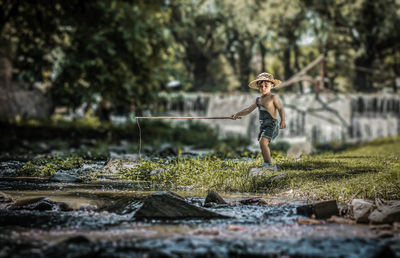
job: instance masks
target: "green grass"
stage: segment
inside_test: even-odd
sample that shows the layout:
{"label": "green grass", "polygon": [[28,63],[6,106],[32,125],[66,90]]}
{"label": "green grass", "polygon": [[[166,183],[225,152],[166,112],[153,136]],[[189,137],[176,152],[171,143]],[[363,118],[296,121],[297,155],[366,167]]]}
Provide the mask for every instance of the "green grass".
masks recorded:
{"label": "green grass", "polygon": [[40,158],[36,158],[32,160],[27,162],[18,173],[21,176],[31,176],[48,177],[53,175],[59,170],[67,170],[81,167],[84,162],[83,158],[75,155],[66,156],[62,155],[58,156],[59,155],[51,156],[50,155]]}
{"label": "green grass", "polygon": [[[142,161],[140,166],[134,169],[122,171],[122,177],[126,179],[141,182],[149,187],[158,189],[175,190],[182,186],[188,187],[197,191],[205,191],[209,189],[226,192],[255,192],[278,196],[282,195],[314,199],[335,199],[341,202],[346,202],[354,198],[369,198],[400,199],[400,138],[400,137],[390,137],[354,147],[338,154],[321,154],[313,156],[304,156],[298,161],[286,158],[282,153],[274,153],[275,162],[280,166],[281,170],[267,175],[255,177],[248,177],[248,170],[263,163],[260,157],[246,160],[224,160],[216,156],[210,156],[203,158],[180,158],[168,163],[162,162]],[[272,184],[267,181],[268,177],[280,173],[288,174],[285,178]]]}
{"label": "green grass", "polygon": [[[204,192],[210,189],[222,192],[251,192],[269,195],[315,199],[335,199],[341,202],[347,202],[355,198],[367,198],[400,199],[400,136],[376,140],[362,145],[355,145],[339,153],[328,153],[304,156],[299,160],[288,159],[282,152],[273,152],[273,158],[280,167],[280,171],[267,173],[261,176],[253,177],[249,176],[249,170],[262,164],[261,155],[255,156],[248,152],[243,152],[234,159],[229,158],[233,155],[223,155],[217,151],[213,155],[200,158],[184,158],[179,155],[176,160],[161,160],[157,162],[146,160],[142,160],[137,168],[121,171],[121,177],[126,180],[136,182],[138,186],[154,190],[174,190],[189,189],[196,192]],[[66,155],[54,156],[46,156],[34,159],[26,163],[20,171],[19,175],[48,177],[52,175],[59,170],[78,168],[89,158],[80,153]],[[272,182],[268,181],[269,177],[281,173],[287,174],[285,178]]]}
{"label": "green grass", "polygon": [[167,164],[162,161],[156,162],[146,161],[142,161],[140,166],[136,168],[122,171],[123,178],[134,181],[147,182],[149,186],[153,186],[160,189],[176,189],[182,186],[194,187],[196,191],[205,191],[209,189],[228,191],[246,191],[249,186],[249,182],[245,180],[249,166],[256,166],[260,164],[260,160],[249,161],[245,162],[241,161],[224,160],[215,155],[202,158],[180,158]]}

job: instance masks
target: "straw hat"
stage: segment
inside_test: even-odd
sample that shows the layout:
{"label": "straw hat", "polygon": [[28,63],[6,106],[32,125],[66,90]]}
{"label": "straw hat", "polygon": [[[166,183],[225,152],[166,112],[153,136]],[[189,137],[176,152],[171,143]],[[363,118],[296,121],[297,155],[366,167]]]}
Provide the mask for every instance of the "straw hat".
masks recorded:
{"label": "straw hat", "polygon": [[273,75],[269,73],[264,72],[264,73],[259,74],[256,79],[252,81],[249,83],[249,87],[254,89],[258,89],[257,82],[260,81],[269,81],[273,83],[275,85],[271,86],[274,87],[278,86],[281,82],[280,80],[274,79]]}

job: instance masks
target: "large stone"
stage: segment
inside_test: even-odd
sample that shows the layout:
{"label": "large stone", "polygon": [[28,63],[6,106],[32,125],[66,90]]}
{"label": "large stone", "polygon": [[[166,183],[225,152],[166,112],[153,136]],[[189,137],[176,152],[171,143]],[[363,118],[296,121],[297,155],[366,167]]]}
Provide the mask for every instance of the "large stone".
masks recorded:
{"label": "large stone", "polygon": [[65,171],[57,171],[54,175],[50,177],[50,181],[54,182],[69,183],[78,183],[83,181],[80,177],[73,175],[72,175]]}
{"label": "large stone", "polygon": [[368,223],[369,221],[369,219],[368,218],[372,211],[373,211],[374,207],[373,203],[369,201],[361,199],[353,199],[351,203],[353,214],[354,219],[359,223]]}
{"label": "large stone", "polygon": [[176,146],[166,143],[160,146],[158,150],[158,156],[162,157],[175,156],[178,154],[178,150]]}
{"label": "large stone", "polygon": [[392,201],[386,201],[379,205],[377,207],[369,216],[368,218],[370,222],[378,224],[391,223],[396,222],[400,222],[400,201],[398,200],[394,200]]}
{"label": "large stone", "polygon": [[103,169],[103,171],[107,173],[116,174],[120,173],[121,170],[130,169],[134,168],[134,167],[138,166],[138,162],[136,161],[125,160],[119,159],[111,159],[106,165]]}
{"label": "large stone", "polygon": [[238,202],[243,205],[264,205],[268,203],[263,199],[261,198],[255,197],[253,198],[246,199],[242,200],[239,200]]}
{"label": "large stone", "polygon": [[306,216],[311,217],[314,215],[316,219],[326,219],[331,217],[332,216],[338,216],[339,214],[338,206],[337,205],[336,200],[331,200],[327,201],[323,201],[317,202],[310,204],[297,207],[297,214]]}
{"label": "large stone", "polygon": [[291,146],[288,151],[287,153],[287,157],[297,159],[298,157],[299,159],[301,155],[308,155],[312,153],[313,148],[310,142],[301,142],[303,143],[298,143]]}
{"label": "large stone", "polygon": [[8,208],[10,206],[14,203],[14,200],[8,195],[3,192],[0,192],[0,209]]}
{"label": "large stone", "polygon": [[47,198],[43,197],[38,197],[34,198],[31,198],[19,200],[13,205],[9,209],[16,210],[36,210],[43,211],[47,210],[60,211],[68,211],[72,210],[66,203],[62,202],[55,202]]}
{"label": "large stone", "polygon": [[276,184],[280,181],[285,179],[289,176],[285,173],[282,173],[278,174],[271,176],[264,181],[263,184],[266,185],[272,185]]}
{"label": "large stone", "polygon": [[205,205],[209,203],[223,204],[227,204],[223,198],[216,192],[211,190],[209,190],[205,199]]}
{"label": "large stone", "polygon": [[262,176],[261,180],[258,181],[258,187],[272,187],[278,184],[282,181],[286,179],[287,179],[288,175],[285,173],[281,173],[273,175],[272,175],[274,172],[265,168],[251,168],[249,172],[249,177],[260,177]]}
{"label": "large stone", "polygon": [[261,176],[269,172],[267,170],[260,167],[256,167],[254,168],[250,168],[248,176],[250,177],[254,177]]}
{"label": "large stone", "polygon": [[160,192],[151,195],[147,197],[144,201],[143,205],[137,210],[134,216],[137,220],[150,219],[187,219],[200,218],[204,219],[217,218],[227,218],[227,216],[221,215],[193,205],[188,203],[181,197],[175,194],[171,193],[164,193]]}
{"label": "large stone", "polygon": [[8,195],[3,192],[0,192],[0,203],[9,203],[13,202],[13,199]]}
{"label": "large stone", "polygon": [[248,175],[249,177],[266,176],[270,175],[275,172],[267,168],[263,167],[256,167],[254,168],[250,168]]}

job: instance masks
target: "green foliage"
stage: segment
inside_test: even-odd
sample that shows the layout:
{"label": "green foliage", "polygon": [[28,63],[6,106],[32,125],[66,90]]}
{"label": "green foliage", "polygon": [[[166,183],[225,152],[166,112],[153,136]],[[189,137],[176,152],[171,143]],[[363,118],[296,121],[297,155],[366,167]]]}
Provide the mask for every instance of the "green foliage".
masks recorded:
{"label": "green foliage", "polygon": [[349,148],[350,144],[345,143],[338,141],[329,141],[331,142],[323,143],[317,143],[315,147],[317,153],[318,152],[331,152],[335,153],[343,151]]}
{"label": "green foliage", "polygon": [[32,176],[38,174],[39,168],[37,165],[31,163],[33,162],[29,161],[22,167],[22,168],[19,172],[20,175],[30,175]]}
{"label": "green foliage", "polygon": [[[215,1],[197,1],[180,0],[176,1],[171,1],[169,8],[170,12],[170,18],[168,24],[168,29],[173,37],[175,44],[183,49],[181,60],[189,74],[193,76],[193,90],[197,91],[202,90],[213,91],[216,87],[224,85],[217,85],[213,74],[216,72],[211,70],[213,64],[224,51],[224,33],[223,28],[224,18],[221,14],[221,10]],[[222,72],[221,66],[217,68]]]}
{"label": "green foliage", "polygon": [[165,24],[168,14],[163,3],[159,1],[138,1],[130,2],[118,0],[106,1],[54,1],[46,3],[39,3],[27,1],[2,1],[0,28],[0,56],[9,58],[18,73],[17,81],[40,84],[46,88],[51,88],[48,92],[55,105],[63,105],[74,108],[84,103],[92,103],[101,101],[101,108],[116,110],[128,110],[132,104],[138,111],[154,101],[155,93],[168,78],[163,66],[167,63],[168,34]]}
{"label": "green foliage", "polygon": [[218,141],[218,131],[203,123],[199,122],[193,122],[189,120],[187,127],[184,125],[178,125],[172,133],[172,137],[176,140],[173,142],[181,142],[181,143],[194,146],[198,148],[210,148],[215,144],[212,144]]}
{"label": "green foliage", "polygon": [[228,158],[243,157],[247,157],[251,155],[251,153],[245,149],[245,147],[250,145],[250,140],[241,136],[235,135],[231,134],[233,135],[228,135],[224,138],[214,142],[213,146],[213,150],[216,156],[220,158]]}
{"label": "green foliage", "polygon": [[278,142],[273,142],[269,144],[271,151],[278,151],[286,153],[289,149],[290,147],[290,143],[285,141],[276,141]]}
{"label": "green foliage", "polygon": [[[26,82],[31,86],[40,85],[45,89],[55,106],[64,106],[73,109],[83,104],[99,104],[95,114],[103,122],[113,113],[141,112],[156,106],[159,91],[166,89],[167,82],[175,79],[180,81],[184,89],[213,91],[241,89],[248,92],[247,82],[262,70],[274,73],[277,78],[286,80],[321,54],[326,54],[327,58],[325,78],[330,82],[326,85],[333,91],[367,91],[395,85],[394,79],[400,76],[400,51],[396,44],[400,39],[399,2],[390,0],[375,1],[371,0],[352,1],[278,0],[218,1],[214,0],[196,1],[183,0],[169,1],[134,1],[112,0],[86,1],[56,1],[40,3],[36,1],[1,1],[0,40],[0,57],[7,57],[14,66],[13,81]],[[320,74],[319,69],[313,69],[307,73],[314,78]]]}
{"label": "green foliage", "polygon": [[36,175],[38,176],[49,177],[53,175],[57,172],[58,166],[55,164],[51,163],[47,163],[40,169]]}
{"label": "green foliage", "polygon": [[94,111],[91,109],[86,112],[84,116],[80,118],[76,118],[74,121],[75,124],[82,127],[97,128],[101,126],[101,122],[98,117],[94,115]]}
{"label": "green foliage", "polygon": [[51,71],[54,61],[53,50],[59,46],[63,38],[69,33],[63,22],[67,16],[79,9],[78,1],[57,1],[38,3],[30,1],[1,1],[0,3],[1,6],[0,11],[1,16],[0,25],[0,56],[9,58],[18,72],[16,80],[31,83],[40,81],[41,82],[48,80],[48,72]]}
{"label": "green foliage", "polygon": [[79,156],[75,155],[56,155],[54,156],[48,156],[41,158],[36,158],[28,162],[23,166],[19,172],[19,175],[32,176],[49,177],[53,175],[59,170],[66,170],[78,168],[82,166],[84,162],[83,158]]}
{"label": "green foliage", "polygon": [[[318,35],[325,34],[326,39],[322,47],[331,52],[333,58],[335,58],[335,65],[329,69],[338,71],[342,74],[346,74],[354,78],[353,84],[357,91],[372,91],[384,86],[392,86],[394,82],[390,77],[388,71],[390,70],[392,74],[399,75],[398,66],[399,62],[389,65],[387,57],[392,57],[399,54],[399,50],[396,44],[400,39],[400,33],[397,27],[400,26],[400,17],[398,12],[400,5],[399,1],[385,0],[380,1],[366,0],[348,2],[344,1],[331,1],[303,0],[311,12],[315,15],[313,20],[318,22],[317,24],[326,24],[325,28],[321,27],[318,30]],[[388,70],[382,68],[382,63],[386,63]],[[379,77],[383,72],[387,74],[386,78]],[[334,72],[331,77],[336,77],[338,73]],[[351,70],[351,75],[348,74],[348,70]]]}
{"label": "green foliage", "polygon": [[51,93],[56,103],[75,107],[84,102],[94,103],[97,95],[101,97],[100,105],[105,108],[129,107],[132,103],[138,109],[154,101],[155,93],[165,79],[162,69],[163,60],[166,47],[166,36],[163,24],[166,17],[162,9],[161,3],[155,2],[136,1],[132,3],[116,0],[112,1],[91,1],[82,3],[88,12],[77,12],[68,21],[74,29],[70,36],[72,40],[62,48],[65,56],[60,64],[61,69]]}
{"label": "green foliage", "polygon": [[[188,122],[172,123],[159,120],[155,120],[153,121],[140,121],[140,125],[142,133],[142,138],[143,144],[156,146],[160,146],[164,143],[173,143],[177,145],[189,145],[195,148],[212,148],[221,141],[218,138],[218,131],[212,128],[205,123],[189,121]],[[132,129],[138,132],[136,123],[134,124],[135,128]],[[138,135],[136,135],[136,140],[138,139]]]}

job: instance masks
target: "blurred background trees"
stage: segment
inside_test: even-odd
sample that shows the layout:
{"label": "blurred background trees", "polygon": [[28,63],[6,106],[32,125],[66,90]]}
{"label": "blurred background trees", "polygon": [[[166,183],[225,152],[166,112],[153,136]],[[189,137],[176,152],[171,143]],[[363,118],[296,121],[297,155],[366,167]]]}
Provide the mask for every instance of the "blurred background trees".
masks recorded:
{"label": "blurred background trees", "polygon": [[[49,97],[55,107],[64,106],[73,109],[83,105],[97,104],[97,115],[106,121],[112,113],[140,112],[151,107],[156,100],[159,91],[168,90],[170,85],[178,85],[184,91],[248,91],[247,83],[262,71],[272,72],[279,79],[286,80],[322,54],[326,57],[326,70],[327,88],[334,92],[371,92],[380,91],[384,88],[397,90],[396,80],[400,77],[400,0],[323,1],[311,0],[245,0],[241,1],[215,0],[142,0],[136,1],[120,0],[78,1],[28,1],[0,0],[0,57],[12,66],[12,80],[27,83],[32,88],[41,88]],[[302,84],[298,82],[297,87],[286,87],[285,91],[303,92]],[[4,73],[0,73],[1,86],[7,85]],[[314,69],[308,74],[317,77],[321,71]]]}
{"label": "blurred background trees", "polygon": [[356,91],[372,92],[386,83],[390,84],[394,82],[395,78],[399,76],[399,69],[395,65],[388,69],[382,68],[387,65],[388,59],[398,59],[400,34],[400,2],[392,0],[375,1],[367,0],[350,2],[346,1],[323,1],[305,0],[305,2],[312,12],[315,12],[319,20],[324,21],[330,29],[331,33],[327,36],[332,40],[333,34],[337,39],[326,49],[336,51],[339,58],[334,61],[337,63],[342,63],[343,67],[351,67],[354,71],[353,80],[353,86]]}

